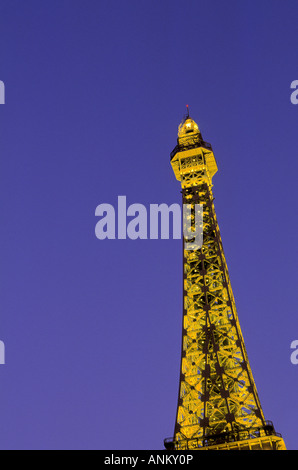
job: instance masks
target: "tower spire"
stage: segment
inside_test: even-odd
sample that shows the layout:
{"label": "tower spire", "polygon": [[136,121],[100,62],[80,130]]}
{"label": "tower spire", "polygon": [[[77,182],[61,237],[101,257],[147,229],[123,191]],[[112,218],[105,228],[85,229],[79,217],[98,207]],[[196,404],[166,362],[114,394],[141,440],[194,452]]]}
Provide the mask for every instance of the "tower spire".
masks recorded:
{"label": "tower spire", "polygon": [[186,119],[189,119],[189,106],[187,103],[186,108]]}

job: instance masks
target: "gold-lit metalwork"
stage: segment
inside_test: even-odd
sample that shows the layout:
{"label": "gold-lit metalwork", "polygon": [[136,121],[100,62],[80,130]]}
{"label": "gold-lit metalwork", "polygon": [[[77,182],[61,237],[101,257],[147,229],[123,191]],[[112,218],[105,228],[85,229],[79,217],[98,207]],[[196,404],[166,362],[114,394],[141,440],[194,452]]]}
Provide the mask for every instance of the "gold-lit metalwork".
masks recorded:
{"label": "gold-lit metalwork", "polygon": [[190,204],[192,208],[197,204],[203,204],[203,244],[201,248],[192,250],[184,248],[184,301],[180,382],[174,438],[165,440],[165,447],[171,449],[215,449],[219,450],[246,449],[285,449],[285,444],[281,436],[275,431],[272,423],[265,420],[250,366],[239,322],[214,207],[212,189],[212,178],[217,171],[217,166],[211,145],[203,140],[198,125],[187,115],[178,128],[178,143],[171,155],[171,164],[176,177],[181,182],[183,199],[183,204]]}

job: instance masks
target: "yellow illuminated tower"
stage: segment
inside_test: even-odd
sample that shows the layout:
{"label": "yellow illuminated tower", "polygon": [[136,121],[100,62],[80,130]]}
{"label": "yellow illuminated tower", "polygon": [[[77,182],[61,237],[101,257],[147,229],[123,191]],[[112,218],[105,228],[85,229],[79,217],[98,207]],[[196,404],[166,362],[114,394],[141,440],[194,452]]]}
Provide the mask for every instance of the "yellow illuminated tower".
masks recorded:
{"label": "yellow illuminated tower", "polygon": [[280,434],[276,433],[272,423],[265,420],[254,381],[240,327],[214,207],[212,189],[212,179],[217,171],[217,164],[210,144],[204,141],[197,124],[190,118],[188,111],[178,130],[178,144],[171,154],[171,164],[176,177],[181,182],[183,199],[183,204],[190,204],[193,209],[197,203],[203,208],[203,245],[198,249],[186,249],[184,240],[183,279],[184,296],[182,339],[182,350],[179,392],[174,437],[164,440],[166,449],[239,450],[286,450],[284,442]]}

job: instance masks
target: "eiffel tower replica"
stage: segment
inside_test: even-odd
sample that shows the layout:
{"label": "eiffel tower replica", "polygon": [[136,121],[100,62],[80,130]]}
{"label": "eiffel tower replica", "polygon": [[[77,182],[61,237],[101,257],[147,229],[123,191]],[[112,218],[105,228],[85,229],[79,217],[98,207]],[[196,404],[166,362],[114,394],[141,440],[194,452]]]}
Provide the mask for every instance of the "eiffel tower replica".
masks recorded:
{"label": "eiffel tower replica", "polygon": [[202,221],[203,243],[198,249],[190,249],[184,237],[183,284],[184,296],[180,382],[174,437],[165,439],[164,443],[166,450],[286,450],[282,436],[276,432],[272,422],[265,420],[250,366],[239,322],[214,206],[212,190],[212,179],[217,171],[217,166],[211,145],[204,141],[198,126],[189,116],[188,107],[187,113],[178,130],[178,143],[171,154],[171,164],[177,180],[181,182],[183,203],[191,206],[191,224],[195,219],[194,206],[200,203],[203,213]]}

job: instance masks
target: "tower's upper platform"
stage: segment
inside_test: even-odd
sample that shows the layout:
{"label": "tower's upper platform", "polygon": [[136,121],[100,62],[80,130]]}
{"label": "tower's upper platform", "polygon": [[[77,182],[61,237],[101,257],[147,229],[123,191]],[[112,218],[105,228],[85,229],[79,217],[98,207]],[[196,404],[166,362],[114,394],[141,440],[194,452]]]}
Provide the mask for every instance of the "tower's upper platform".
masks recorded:
{"label": "tower's upper platform", "polygon": [[190,137],[191,135],[200,134],[199,128],[196,122],[188,116],[185,120],[183,120],[179,126],[178,131],[178,138],[181,138],[186,136]]}
{"label": "tower's upper platform", "polygon": [[183,187],[197,185],[206,182],[210,185],[212,185],[212,178],[217,171],[217,166],[211,144],[204,141],[198,125],[189,115],[189,111],[187,106],[187,114],[182,121],[178,128],[178,132],[177,145],[171,153],[171,163],[177,180],[181,181]]}
{"label": "tower's upper platform", "polygon": [[178,128],[178,132],[177,145],[171,153],[171,161],[176,153],[193,148],[202,147],[208,150],[212,151],[212,147],[210,143],[204,141],[200,131],[197,123],[189,116],[189,111],[187,107],[187,114],[184,118],[180,124]]}

